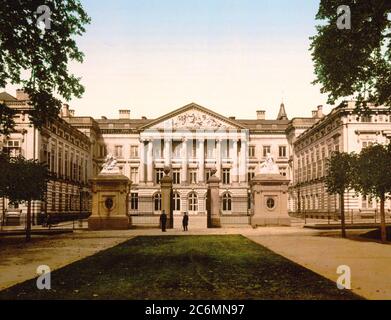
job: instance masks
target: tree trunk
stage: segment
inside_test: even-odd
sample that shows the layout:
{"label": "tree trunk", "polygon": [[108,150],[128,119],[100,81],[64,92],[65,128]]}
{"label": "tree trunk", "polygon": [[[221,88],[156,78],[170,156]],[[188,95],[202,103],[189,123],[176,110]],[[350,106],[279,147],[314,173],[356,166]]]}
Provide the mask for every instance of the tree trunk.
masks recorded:
{"label": "tree trunk", "polygon": [[31,239],[31,200],[28,200],[27,212],[26,229],[26,240],[28,243]]}
{"label": "tree trunk", "polygon": [[380,224],[381,238],[382,243],[385,243],[387,240],[386,220],[385,217],[385,195],[383,194],[380,198],[380,216],[381,220]]}
{"label": "tree trunk", "polygon": [[346,231],[345,220],[344,203],[344,194],[343,191],[340,195],[340,202],[341,220],[341,232],[342,238],[346,238]]}
{"label": "tree trunk", "polygon": [[5,226],[5,198],[3,195],[2,200],[2,220],[1,227]]}

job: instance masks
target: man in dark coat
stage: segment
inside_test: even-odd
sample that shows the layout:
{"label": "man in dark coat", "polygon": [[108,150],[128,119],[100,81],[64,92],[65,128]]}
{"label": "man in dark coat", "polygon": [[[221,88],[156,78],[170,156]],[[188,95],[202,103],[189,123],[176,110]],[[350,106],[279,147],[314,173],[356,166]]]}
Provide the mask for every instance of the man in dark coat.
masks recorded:
{"label": "man in dark coat", "polygon": [[160,216],[160,224],[162,232],[166,232],[167,214],[166,216],[165,210],[163,210],[161,215]]}
{"label": "man in dark coat", "polygon": [[188,212],[185,212],[183,218],[182,225],[183,223],[183,229],[184,231],[188,231],[188,225],[189,217],[187,213]]}

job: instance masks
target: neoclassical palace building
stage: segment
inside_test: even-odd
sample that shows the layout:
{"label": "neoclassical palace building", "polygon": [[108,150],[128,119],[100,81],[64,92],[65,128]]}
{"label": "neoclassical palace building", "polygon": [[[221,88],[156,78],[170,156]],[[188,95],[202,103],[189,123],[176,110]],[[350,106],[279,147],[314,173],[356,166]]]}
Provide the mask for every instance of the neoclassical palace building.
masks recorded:
{"label": "neoclassical palace building", "polygon": [[[145,224],[161,212],[160,182],[164,167],[169,167],[173,183],[173,197],[174,215],[186,211],[191,215],[206,216],[207,183],[212,168],[216,168],[220,180],[221,214],[223,224],[248,224],[251,213],[250,184],[260,165],[269,154],[274,158],[281,174],[290,180],[289,209],[294,213],[306,212],[319,217],[336,210],[338,201],[335,196],[328,196],[322,181],[325,171],[326,160],[332,151],[357,151],[373,142],[386,143],[391,137],[391,118],[388,108],[371,106],[372,116],[358,117],[354,114],[354,103],[335,108],[325,116],[320,105],[307,117],[288,118],[284,104],[280,105],[273,119],[266,119],[265,111],[255,111],[253,119],[237,119],[232,116],[225,116],[194,103],[179,108],[156,119],[133,119],[130,110],[119,110],[118,119],[97,119],[87,116],[76,116],[68,105],[64,105],[57,120],[49,124],[41,131],[29,126],[28,113],[29,108],[27,98],[22,91],[17,91],[16,98],[4,92],[0,94],[0,100],[18,111],[16,117],[16,131],[8,137],[1,137],[0,143],[4,151],[14,154],[20,153],[29,158],[35,158],[48,163],[50,169],[57,178],[49,183],[46,203],[36,203],[35,210],[54,213],[76,211],[81,208],[75,208],[76,199],[82,200],[83,210],[88,210],[88,180],[98,174],[107,154],[113,154],[116,158],[122,173],[130,178],[132,185],[129,200],[129,214],[133,216],[136,223]],[[348,193],[348,208],[357,210],[375,208],[376,203],[363,197],[358,197]],[[3,205],[8,208],[6,200]]]}

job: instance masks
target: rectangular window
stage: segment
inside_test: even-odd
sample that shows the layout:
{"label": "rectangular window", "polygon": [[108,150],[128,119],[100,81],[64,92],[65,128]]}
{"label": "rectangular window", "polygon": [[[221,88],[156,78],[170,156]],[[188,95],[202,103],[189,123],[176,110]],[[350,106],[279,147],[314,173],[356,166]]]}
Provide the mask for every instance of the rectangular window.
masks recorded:
{"label": "rectangular window", "polygon": [[209,178],[210,180],[211,174],[211,169],[207,169],[205,172],[205,179],[206,177],[205,181],[208,182]]}
{"label": "rectangular window", "polygon": [[251,158],[254,158],[255,157],[255,153],[256,147],[254,146],[249,146],[248,152],[248,156]]}
{"label": "rectangular window", "polygon": [[50,164],[49,169],[51,172],[55,172],[55,147],[53,144],[52,147],[50,154],[51,158],[50,159]]}
{"label": "rectangular window", "polygon": [[64,174],[65,178],[69,178],[69,163],[68,152],[66,149],[65,154],[65,162],[64,166],[66,168],[64,168],[65,170]]}
{"label": "rectangular window", "polygon": [[368,115],[369,116],[362,116],[361,118],[361,122],[371,122],[372,121],[372,117]]}
{"label": "rectangular window", "polygon": [[122,146],[118,145],[116,145],[114,149],[114,153],[115,157],[120,158],[122,158],[123,154],[122,153]]}
{"label": "rectangular window", "polygon": [[189,173],[189,180],[190,184],[196,184],[197,182],[197,171],[195,170],[190,170]]}
{"label": "rectangular window", "polygon": [[62,160],[63,162],[62,153],[62,148],[59,148],[58,155],[58,172],[59,176],[62,176],[63,172],[63,164]]}
{"label": "rectangular window", "polygon": [[271,146],[263,146],[263,157],[266,157],[268,153],[271,153]]}
{"label": "rectangular window", "polygon": [[283,158],[287,157],[287,147],[285,146],[279,146],[279,157],[281,158]]}
{"label": "rectangular window", "polygon": [[247,173],[248,177],[248,182],[251,182],[255,175],[255,169],[253,168],[249,168]]}
{"label": "rectangular window", "polygon": [[131,195],[130,200],[131,198],[131,210],[138,210],[138,193],[133,193],[132,191]]}
{"label": "rectangular window", "polygon": [[362,143],[362,147],[363,149],[372,145],[373,145],[373,142],[371,141],[363,141]]}
{"label": "rectangular window", "polygon": [[138,175],[138,168],[134,167],[131,167],[130,170],[130,178],[133,184],[137,184],[139,182]]}
{"label": "rectangular window", "polygon": [[223,169],[223,184],[230,184],[230,169]]}
{"label": "rectangular window", "polygon": [[179,184],[181,183],[180,178],[181,174],[180,173],[180,169],[174,169],[173,171],[173,175],[172,180],[173,178],[173,184]]}
{"label": "rectangular window", "polygon": [[16,157],[20,155],[21,154],[21,150],[20,141],[16,140],[10,140],[4,145],[3,150],[5,154],[6,152],[9,156],[13,157]]}
{"label": "rectangular window", "polygon": [[138,158],[139,154],[138,156],[138,149],[139,149],[138,145],[131,145],[130,148],[130,157],[133,158]]}
{"label": "rectangular window", "polygon": [[164,172],[162,168],[159,168],[155,170],[155,183],[158,184],[159,184],[164,175]]}

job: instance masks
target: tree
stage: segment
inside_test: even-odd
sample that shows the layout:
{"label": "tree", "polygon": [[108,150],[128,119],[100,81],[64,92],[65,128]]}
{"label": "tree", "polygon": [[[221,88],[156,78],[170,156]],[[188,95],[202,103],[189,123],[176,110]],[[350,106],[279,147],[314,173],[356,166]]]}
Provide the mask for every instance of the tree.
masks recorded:
{"label": "tree", "polygon": [[391,192],[391,143],[388,146],[384,145],[376,144],[363,149],[360,153],[357,164],[357,172],[358,170],[357,181],[355,187],[356,190],[366,196],[369,196],[380,200],[380,211],[381,221],[380,225],[381,233],[381,241],[386,242],[387,238],[387,234],[385,216],[385,201],[387,197],[387,194]]}
{"label": "tree", "polygon": [[[74,37],[82,35],[85,31],[84,26],[91,21],[78,0],[47,0],[43,2],[39,0],[24,0],[12,1],[2,0],[0,6],[0,87],[4,87],[8,84],[16,84],[21,86],[30,97],[30,103],[33,108],[30,117],[33,124],[39,128],[49,120],[57,116],[61,105],[60,97],[69,100],[73,97],[80,97],[84,91],[79,78],[69,72],[68,63],[72,61],[83,62],[83,53],[78,49]],[[5,104],[0,104],[0,134],[6,134],[11,131],[15,124],[12,118],[12,113]],[[46,21],[45,29],[42,27]]]}
{"label": "tree", "polygon": [[333,194],[338,194],[340,203],[341,223],[341,233],[343,238],[347,238],[346,237],[345,214],[344,197],[346,190],[350,189],[353,183],[354,179],[354,163],[356,160],[356,155],[354,154],[335,152],[327,160],[327,174],[325,177],[325,182],[328,193]]}
{"label": "tree", "polygon": [[[313,84],[321,84],[321,93],[328,93],[328,103],[334,104],[340,98],[352,96],[357,100],[357,113],[368,113],[367,103],[371,102],[377,105],[391,105],[391,20],[387,17],[391,12],[391,0],[321,0],[316,18],[323,23],[317,26],[317,34],[311,38],[311,49],[315,69],[316,79]],[[351,29],[339,29],[336,24],[341,18],[351,18]],[[338,11],[338,7],[343,5],[346,10]]]}
{"label": "tree", "polygon": [[31,237],[31,202],[34,200],[44,200],[48,179],[49,181],[49,172],[46,164],[39,163],[38,160],[27,160],[21,156],[11,158],[8,166],[9,170],[8,178],[6,183],[7,183],[6,195],[11,203],[16,203],[27,202],[26,238],[26,241],[30,241]]}
{"label": "tree", "polygon": [[1,170],[0,179],[0,195],[2,202],[2,209],[3,207],[2,214],[2,226],[4,225],[5,221],[5,199],[7,195],[8,183],[10,170],[9,165],[9,157],[6,153],[0,152],[0,166]]}

